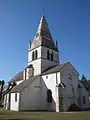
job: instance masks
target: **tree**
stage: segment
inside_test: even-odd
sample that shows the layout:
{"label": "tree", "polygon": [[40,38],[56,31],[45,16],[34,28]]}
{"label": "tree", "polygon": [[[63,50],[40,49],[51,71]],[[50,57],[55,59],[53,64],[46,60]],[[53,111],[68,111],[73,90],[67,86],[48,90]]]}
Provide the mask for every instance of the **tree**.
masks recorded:
{"label": "tree", "polygon": [[5,83],[3,79],[1,82],[1,89],[0,93],[2,93],[3,89]]}
{"label": "tree", "polygon": [[9,83],[7,88],[5,90],[4,87],[5,83],[3,79],[1,82],[0,80],[0,87],[1,85],[0,92],[0,101],[1,105],[4,98],[5,95],[11,91],[11,89],[17,84],[15,82],[11,83]]}
{"label": "tree", "polygon": [[86,77],[82,74],[81,81],[81,82],[86,89],[89,90],[89,87],[88,82]]}
{"label": "tree", "polygon": [[85,76],[82,74],[81,80],[87,80]]}

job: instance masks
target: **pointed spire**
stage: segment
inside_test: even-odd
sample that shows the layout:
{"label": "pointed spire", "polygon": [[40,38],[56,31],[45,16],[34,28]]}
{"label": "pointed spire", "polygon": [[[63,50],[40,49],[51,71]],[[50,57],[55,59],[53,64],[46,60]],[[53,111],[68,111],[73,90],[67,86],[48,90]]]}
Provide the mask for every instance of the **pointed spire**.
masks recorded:
{"label": "pointed spire", "polygon": [[30,40],[28,49],[32,48],[31,47],[31,42]]}
{"label": "pointed spire", "polygon": [[36,37],[40,36],[43,37],[47,37],[47,39],[52,39],[48,26],[47,22],[44,15],[41,16],[43,17],[41,17],[39,25],[37,30]]}
{"label": "pointed spire", "polygon": [[48,27],[48,25],[44,15],[42,15],[40,22],[42,25],[43,23],[47,24]]}
{"label": "pointed spire", "polygon": [[46,23],[46,20],[43,14],[42,15],[40,21],[38,28],[38,30],[41,30],[43,22],[44,23]]}
{"label": "pointed spire", "polygon": [[52,37],[50,31],[48,27],[48,24],[44,15],[42,15],[40,21],[36,34],[33,40],[31,45],[31,49],[36,48],[34,47],[41,46],[39,45],[45,46],[51,49],[56,50],[57,50],[56,45],[55,45]]}

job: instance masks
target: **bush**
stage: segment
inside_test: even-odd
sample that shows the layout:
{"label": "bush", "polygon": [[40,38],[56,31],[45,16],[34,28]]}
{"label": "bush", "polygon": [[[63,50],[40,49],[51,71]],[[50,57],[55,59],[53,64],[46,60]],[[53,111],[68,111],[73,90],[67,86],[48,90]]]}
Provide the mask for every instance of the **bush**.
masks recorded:
{"label": "bush", "polygon": [[0,105],[0,107],[5,107],[2,105]]}
{"label": "bush", "polygon": [[77,105],[73,103],[74,104],[71,104],[68,110],[69,111],[81,111],[81,108],[77,106]]}

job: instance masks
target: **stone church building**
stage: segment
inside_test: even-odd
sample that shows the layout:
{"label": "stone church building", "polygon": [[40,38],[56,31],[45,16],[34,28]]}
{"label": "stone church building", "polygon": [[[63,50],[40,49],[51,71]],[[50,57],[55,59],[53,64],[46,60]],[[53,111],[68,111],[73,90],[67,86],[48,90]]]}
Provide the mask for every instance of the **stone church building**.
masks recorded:
{"label": "stone church building", "polygon": [[78,72],[70,62],[68,62],[61,64],[59,62],[59,53],[57,41],[56,44],[55,44],[49,30],[47,22],[44,16],[42,16],[36,33],[35,36],[31,42],[30,41],[28,52],[28,65],[14,77],[9,81],[9,83],[16,82],[16,86],[5,96],[4,103],[4,107],[7,109],[16,111],[25,110],[40,110],[57,111],[55,112],[64,111],[68,111],[69,107],[73,104],[74,104],[81,108],[85,108],[89,107],[89,102],[88,97],[89,93],[88,92],[80,82],[79,79],[79,74]]}

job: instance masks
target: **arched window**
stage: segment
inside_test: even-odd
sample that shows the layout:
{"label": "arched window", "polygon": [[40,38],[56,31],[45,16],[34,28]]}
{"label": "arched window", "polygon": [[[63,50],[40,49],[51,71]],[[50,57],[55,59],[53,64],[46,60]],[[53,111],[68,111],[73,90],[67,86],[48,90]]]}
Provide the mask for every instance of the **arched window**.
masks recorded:
{"label": "arched window", "polygon": [[17,101],[17,93],[15,93],[15,101]]}
{"label": "arched window", "polygon": [[53,51],[51,54],[51,60],[53,60]]}
{"label": "arched window", "polygon": [[34,50],[32,53],[32,60],[34,60]]}
{"label": "arched window", "polygon": [[47,52],[47,59],[50,59],[50,54],[48,49]]}
{"label": "arched window", "polygon": [[35,59],[37,59],[38,53],[36,49],[35,54]]}
{"label": "arched window", "polygon": [[83,104],[87,103],[86,102],[85,96],[83,96]]}
{"label": "arched window", "polygon": [[52,92],[49,88],[47,91],[47,101],[48,103],[52,103]]}

